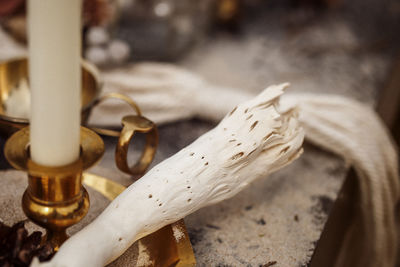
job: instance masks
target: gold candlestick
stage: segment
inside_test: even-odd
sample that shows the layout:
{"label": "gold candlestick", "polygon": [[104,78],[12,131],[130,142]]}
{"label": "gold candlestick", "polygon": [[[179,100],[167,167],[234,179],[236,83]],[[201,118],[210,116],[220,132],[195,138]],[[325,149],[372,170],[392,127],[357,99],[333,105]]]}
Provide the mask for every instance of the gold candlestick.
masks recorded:
{"label": "gold candlestick", "polygon": [[[81,128],[81,153],[79,161],[67,166],[56,168],[40,166],[30,160],[29,151],[29,120],[22,118],[12,117],[7,112],[5,104],[13,91],[18,89],[21,81],[28,81],[26,59],[19,59],[0,63],[0,117],[0,135],[7,137],[15,133],[7,142],[5,148],[5,155],[11,165],[28,173],[28,187],[23,197],[22,206],[25,213],[31,220],[45,228],[47,232],[46,238],[50,241],[56,250],[67,237],[65,230],[70,226],[80,221],[88,211],[89,201],[87,193],[82,185],[82,181],[89,186],[110,200],[112,200],[123,191],[125,187],[105,177],[87,173],[81,174],[84,170],[95,164],[100,158],[104,150],[102,139],[93,132],[85,128]],[[158,142],[157,128],[155,124],[142,116],[139,108],[133,100],[123,95],[116,93],[110,93],[99,97],[101,87],[98,78],[97,70],[87,62],[82,62],[82,123],[86,124],[92,108],[108,99],[118,99],[128,104],[136,114],[122,118],[123,128],[121,132],[108,129],[91,128],[102,135],[119,137],[115,158],[117,166],[121,171],[131,174],[138,178],[138,174],[142,175],[153,160]],[[141,240],[149,248],[149,256],[156,266],[195,266],[195,259],[183,220],[165,227]],[[136,133],[142,133],[146,135],[146,143],[139,160],[134,164],[128,164],[127,157],[128,146],[133,140]],[[185,237],[176,241],[172,229],[177,226],[184,231]]]}
{"label": "gold candlestick", "polygon": [[56,251],[67,238],[66,229],[80,221],[86,214],[89,208],[89,199],[87,191],[82,185],[82,171],[94,165],[101,157],[104,151],[104,144],[101,138],[95,133],[87,128],[81,127],[81,154],[79,160],[67,166],[55,167],[40,166],[31,160],[29,154],[29,127],[26,127],[12,135],[7,141],[5,145],[5,156],[12,166],[28,173],[28,187],[23,195],[22,204],[23,209],[28,218],[37,224],[45,228],[47,232],[47,241],[48,239]]}

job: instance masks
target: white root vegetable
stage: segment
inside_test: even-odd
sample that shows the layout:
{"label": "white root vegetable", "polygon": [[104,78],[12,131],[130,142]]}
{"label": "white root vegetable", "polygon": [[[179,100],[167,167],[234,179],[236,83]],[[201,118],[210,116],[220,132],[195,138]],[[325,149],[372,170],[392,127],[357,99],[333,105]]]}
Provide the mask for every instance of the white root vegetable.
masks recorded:
{"label": "white root vegetable", "polygon": [[86,266],[103,266],[120,255],[135,241],[205,206],[213,204],[233,196],[257,178],[264,177],[290,163],[300,155],[304,136],[294,112],[290,111],[280,114],[277,109],[279,98],[287,84],[269,87],[257,97],[236,107],[223,119],[219,125],[176,154],[156,166],[137,182],[132,185],[116,198],[96,220],[65,242],[52,260],[40,266]]}

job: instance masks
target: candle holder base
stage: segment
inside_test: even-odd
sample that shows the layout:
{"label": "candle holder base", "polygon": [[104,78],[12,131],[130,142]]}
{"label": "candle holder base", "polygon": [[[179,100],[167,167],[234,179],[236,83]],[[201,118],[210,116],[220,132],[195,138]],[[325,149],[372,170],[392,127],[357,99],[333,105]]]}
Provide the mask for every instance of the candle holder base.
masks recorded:
{"label": "candle holder base", "polygon": [[89,207],[89,197],[86,189],[83,189],[81,195],[75,200],[65,203],[40,203],[33,197],[29,193],[27,189],[25,192],[22,199],[22,207],[25,214],[28,218],[38,225],[46,229],[46,234],[44,240],[50,244],[54,251],[58,251],[58,250],[62,243],[68,239],[66,231],[67,228],[77,223],[87,214]]}
{"label": "candle holder base", "polygon": [[102,140],[95,132],[83,127],[81,129],[81,154],[79,160],[69,165],[58,167],[49,167],[38,165],[31,160],[29,154],[29,127],[26,127],[11,136],[6,143],[5,148],[5,156],[12,166],[28,173],[28,186],[23,196],[22,203],[23,210],[27,217],[40,226],[44,227],[47,232],[47,239],[52,245],[56,252],[59,247],[67,238],[66,229],[80,221],[87,214],[89,207],[89,197],[87,191],[82,185],[82,171],[96,163],[101,157],[104,151],[104,145]]}

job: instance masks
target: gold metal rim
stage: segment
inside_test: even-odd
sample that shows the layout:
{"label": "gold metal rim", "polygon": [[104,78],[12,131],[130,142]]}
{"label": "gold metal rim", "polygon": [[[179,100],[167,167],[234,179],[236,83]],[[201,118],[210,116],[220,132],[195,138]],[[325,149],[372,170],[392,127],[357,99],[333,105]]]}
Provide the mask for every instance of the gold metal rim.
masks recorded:
{"label": "gold metal rim", "polygon": [[83,172],[83,184],[89,186],[99,192],[104,196],[111,201],[113,200],[126,189],[126,187],[114,181],[104,177],[94,174],[85,172],[84,174]]}
{"label": "gold metal rim", "polygon": [[[96,102],[101,92],[102,84],[100,77],[99,72],[95,66],[87,61],[82,59],[81,62],[81,66],[84,72],[90,75],[93,79],[96,92],[91,100],[81,107],[81,112],[86,112],[92,109]],[[8,116],[4,114],[0,114],[0,119],[14,124],[20,124],[21,126],[30,124],[28,119]],[[10,60],[0,61],[0,65],[5,64],[19,63],[21,64],[29,60],[25,57],[22,57],[13,59]],[[84,88],[84,85],[81,86]]]}
{"label": "gold metal rim", "polygon": [[[26,171],[28,170],[29,154],[28,150],[29,148],[29,126],[20,130],[12,135],[7,141],[5,145],[4,152],[5,156],[8,161],[14,168]],[[102,139],[93,131],[85,127],[81,127],[81,156],[83,167],[83,169],[87,169],[97,163],[101,158],[104,152],[104,144]]]}
{"label": "gold metal rim", "polygon": [[[117,93],[109,93],[105,94],[99,98],[93,103],[93,107],[94,107],[109,99],[116,99],[121,100],[128,104],[136,113],[137,116],[142,116],[141,111],[139,107],[134,100],[133,100],[129,97],[123,94]],[[95,127],[91,127],[92,131],[93,130],[99,134],[109,136],[119,137],[120,136],[120,132],[115,130],[100,128]]]}

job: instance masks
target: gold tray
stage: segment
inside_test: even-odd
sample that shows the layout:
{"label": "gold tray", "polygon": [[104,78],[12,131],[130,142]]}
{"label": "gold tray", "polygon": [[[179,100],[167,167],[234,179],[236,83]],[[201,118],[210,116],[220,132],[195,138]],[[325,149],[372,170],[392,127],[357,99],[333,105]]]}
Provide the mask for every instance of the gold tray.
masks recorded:
{"label": "gold tray", "polygon": [[[138,254],[138,258],[146,258],[148,262],[152,262],[150,266],[175,266],[184,267],[195,266],[196,262],[193,251],[185,225],[182,220],[166,226],[155,232],[139,240],[136,245],[139,245]],[[83,181],[84,185],[89,186],[111,201],[124,191],[126,187],[101,176],[89,173],[83,173]],[[139,248],[141,247],[147,248],[144,250]],[[142,252],[145,255],[141,255]]]}

